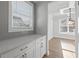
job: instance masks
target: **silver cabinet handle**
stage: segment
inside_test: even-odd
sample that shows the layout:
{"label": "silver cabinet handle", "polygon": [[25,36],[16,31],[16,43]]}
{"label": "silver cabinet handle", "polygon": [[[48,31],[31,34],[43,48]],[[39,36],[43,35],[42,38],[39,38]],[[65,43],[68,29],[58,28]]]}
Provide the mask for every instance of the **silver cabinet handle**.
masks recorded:
{"label": "silver cabinet handle", "polygon": [[21,52],[23,49],[20,49]]}
{"label": "silver cabinet handle", "polygon": [[27,54],[25,52],[22,56],[23,58],[27,56]]}
{"label": "silver cabinet handle", "polygon": [[21,56],[24,58],[24,55]]}
{"label": "silver cabinet handle", "polygon": [[43,42],[40,43],[43,44]]}
{"label": "silver cabinet handle", "polygon": [[23,50],[29,47],[25,46],[27,47],[20,49],[20,51],[24,51]]}
{"label": "silver cabinet handle", "polygon": [[43,47],[43,42],[41,42],[41,47]]}
{"label": "silver cabinet handle", "polygon": [[26,53],[23,55],[28,55]]}

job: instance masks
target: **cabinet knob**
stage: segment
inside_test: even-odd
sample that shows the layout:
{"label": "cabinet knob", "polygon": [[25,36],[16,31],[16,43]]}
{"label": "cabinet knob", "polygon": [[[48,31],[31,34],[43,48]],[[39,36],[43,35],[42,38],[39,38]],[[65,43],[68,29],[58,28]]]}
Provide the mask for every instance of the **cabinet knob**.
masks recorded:
{"label": "cabinet knob", "polygon": [[24,48],[29,48],[27,46]]}
{"label": "cabinet knob", "polygon": [[21,52],[23,49],[20,49]]}
{"label": "cabinet knob", "polygon": [[43,44],[43,42],[40,43]]}
{"label": "cabinet knob", "polygon": [[21,56],[24,58],[24,55]]}
{"label": "cabinet knob", "polygon": [[20,51],[24,51],[23,50],[29,47],[25,46],[27,47],[20,49]]}
{"label": "cabinet knob", "polygon": [[26,53],[23,55],[28,55]]}

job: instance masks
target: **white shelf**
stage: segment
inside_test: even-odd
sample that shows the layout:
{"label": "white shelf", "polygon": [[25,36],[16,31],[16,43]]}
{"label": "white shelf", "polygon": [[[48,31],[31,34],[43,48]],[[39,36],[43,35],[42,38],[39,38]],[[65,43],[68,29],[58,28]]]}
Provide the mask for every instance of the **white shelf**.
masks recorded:
{"label": "white shelf", "polygon": [[[62,22],[63,20],[63,19],[59,21],[59,32],[62,34],[67,34],[71,35],[75,34],[74,31],[74,30],[73,26],[66,23],[64,26]],[[69,19],[65,20],[65,22],[63,23],[70,21],[68,20]]]}

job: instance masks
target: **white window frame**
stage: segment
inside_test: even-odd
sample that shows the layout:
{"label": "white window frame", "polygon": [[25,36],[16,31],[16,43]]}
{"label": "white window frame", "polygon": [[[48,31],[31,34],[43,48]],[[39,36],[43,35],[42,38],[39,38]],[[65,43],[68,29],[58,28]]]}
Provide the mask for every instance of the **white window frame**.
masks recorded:
{"label": "white window frame", "polygon": [[[21,29],[18,30],[18,29],[13,29],[13,27],[12,27],[12,22],[13,22],[12,1],[9,2],[9,21],[8,21],[8,32],[22,32],[22,31],[33,31],[34,30],[34,5],[31,2],[26,2],[27,3],[32,6],[32,8],[33,10],[32,11],[33,14],[32,14],[32,18],[31,18],[32,24],[31,25],[32,25],[32,28],[29,29],[23,29],[21,30]],[[25,2],[25,1],[24,2]]]}

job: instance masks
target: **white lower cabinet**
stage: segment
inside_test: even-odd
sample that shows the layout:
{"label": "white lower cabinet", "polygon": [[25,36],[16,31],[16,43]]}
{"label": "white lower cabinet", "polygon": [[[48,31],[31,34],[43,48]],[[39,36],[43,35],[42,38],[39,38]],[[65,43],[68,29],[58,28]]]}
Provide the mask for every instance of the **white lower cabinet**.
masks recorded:
{"label": "white lower cabinet", "polygon": [[41,49],[40,39],[37,39],[36,42],[36,58],[40,58],[41,57],[40,54],[40,47]]}
{"label": "white lower cabinet", "polygon": [[36,55],[34,54],[35,50],[35,41],[34,41],[29,44],[25,44],[18,47],[9,51],[5,53],[1,54],[1,58],[32,58]]}
{"label": "white lower cabinet", "polygon": [[36,41],[36,57],[38,58],[43,57],[46,52],[46,37],[43,37],[37,40]]}
{"label": "white lower cabinet", "polygon": [[41,41],[41,45],[40,49],[41,51],[40,52],[42,58],[46,52],[46,39],[44,39]]}
{"label": "white lower cabinet", "polygon": [[42,37],[38,39],[37,39],[32,42],[31,42],[28,44],[21,45],[21,46],[6,52],[6,53],[1,54],[1,58],[39,58],[43,57],[46,52],[46,37]]}

